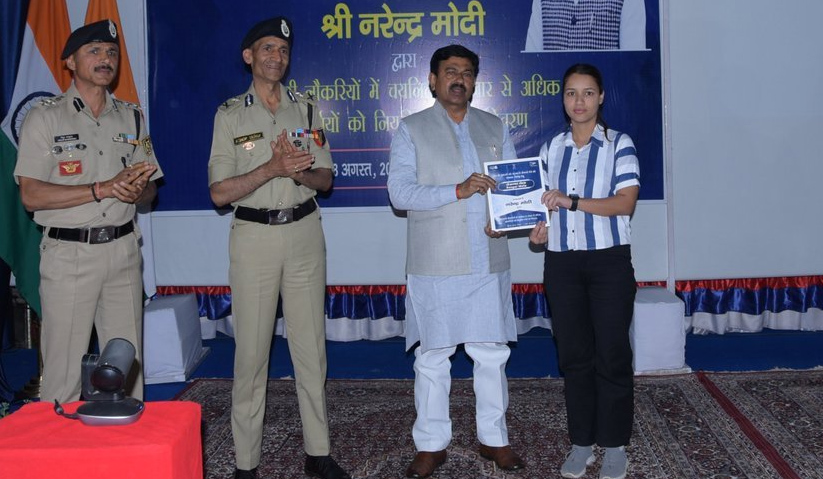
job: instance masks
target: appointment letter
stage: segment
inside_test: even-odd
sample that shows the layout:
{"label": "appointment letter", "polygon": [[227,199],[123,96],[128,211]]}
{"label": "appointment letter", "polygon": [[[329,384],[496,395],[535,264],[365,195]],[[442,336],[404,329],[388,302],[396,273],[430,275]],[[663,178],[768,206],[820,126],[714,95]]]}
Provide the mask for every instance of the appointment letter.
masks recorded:
{"label": "appointment letter", "polygon": [[496,231],[504,231],[533,228],[538,221],[549,223],[549,217],[547,209],[541,202],[541,196],[545,189],[539,156],[521,159],[493,161],[484,164],[485,173],[496,181],[496,187],[487,193],[487,198],[490,214],[492,229]]}

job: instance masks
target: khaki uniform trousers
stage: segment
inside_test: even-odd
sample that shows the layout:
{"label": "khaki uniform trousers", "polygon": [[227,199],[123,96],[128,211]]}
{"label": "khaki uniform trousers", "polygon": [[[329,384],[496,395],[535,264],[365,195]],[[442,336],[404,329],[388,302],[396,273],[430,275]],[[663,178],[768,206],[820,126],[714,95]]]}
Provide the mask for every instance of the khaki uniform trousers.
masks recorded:
{"label": "khaki uniform trousers", "polygon": [[137,235],[132,233],[108,243],[94,244],[57,240],[44,235],[41,242],[40,287],[42,310],[41,350],[43,357],[43,374],[41,388],[41,401],[51,402],[55,399],[63,403],[80,399],[82,356],[87,354],[93,325],[96,329],[100,351],[112,338],[124,338],[135,346],[137,363],[133,366],[126,391],[128,395],[139,399],[143,399],[142,350],[142,311],[143,307],[142,260]]}
{"label": "khaki uniform trousers", "polygon": [[232,291],[232,309],[236,347],[232,396],[232,429],[236,451],[236,464],[239,469],[251,469],[258,466],[260,461],[265,410],[269,360],[279,294],[282,295],[286,335],[295,372],[295,380],[306,454],[328,456],[330,448],[325,395],[326,365],[324,300],[325,296],[325,243],[319,212],[315,212],[296,222],[282,225],[265,225],[234,220],[230,237],[230,283]]}

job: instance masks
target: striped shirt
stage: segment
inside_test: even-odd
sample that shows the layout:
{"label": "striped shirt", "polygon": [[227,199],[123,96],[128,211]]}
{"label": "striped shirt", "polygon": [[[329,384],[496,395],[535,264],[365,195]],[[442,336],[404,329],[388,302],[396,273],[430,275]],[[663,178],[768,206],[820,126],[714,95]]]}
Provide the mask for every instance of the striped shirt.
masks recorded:
{"label": "striped shirt", "polygon": [[[578,149],[574,143],[570,129],[556,136],[542,147],[540,154],[548,189],[558,189],[568,195],[576,194],[583,198],[605,198],[614,196],[617,191],[630,186],[639,186],[639,165],[633,141],[628,135],[609,129],[607,139],[602,126],[597,125],[588,144]],[[619,245],[630,244],[630,219],[629,215],[613,216],[598,216],[578,210],[574,212],[562,208],[558,211],[552,212],[547,247],[550,251],[589,250],[603,249]]]}

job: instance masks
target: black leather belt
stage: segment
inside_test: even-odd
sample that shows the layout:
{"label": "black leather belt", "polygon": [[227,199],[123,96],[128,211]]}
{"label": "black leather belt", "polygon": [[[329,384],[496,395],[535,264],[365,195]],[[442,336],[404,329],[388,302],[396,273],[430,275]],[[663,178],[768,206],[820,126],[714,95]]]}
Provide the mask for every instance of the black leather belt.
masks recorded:
{"label": "black leather belt", "polygon": [[314,199],[310,199],[305,202],[292,208],[266,210],[268,209],[257,209],[241,206],[237,207],[234,214],[237,219],[269,225],[279,225],[286,224],[298,221],[316,210],[317,206]]}
{"label": "black leather belt", "polygon": [[134,223],[131,221],[119,226],[111,226],[74,229],[76,228],[59,228],[53,227],[48,229],[48,237],[56,239],[66,241],[82,242],[92,244],[99,244],[111,242],[134,231]]}

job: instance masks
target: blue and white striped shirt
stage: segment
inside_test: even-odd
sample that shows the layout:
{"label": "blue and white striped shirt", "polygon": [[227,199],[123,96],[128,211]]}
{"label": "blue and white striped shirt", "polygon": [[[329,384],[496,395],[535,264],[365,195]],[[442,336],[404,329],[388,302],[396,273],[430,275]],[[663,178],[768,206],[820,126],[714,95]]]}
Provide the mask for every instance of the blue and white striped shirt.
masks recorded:
{"label": "blue and white striped shirt", "polygon": [[[603,127],[597,125],[588,144],[578,149],[573,140],[570,129],[554,137],[551,142],[543,145],[540,154],[548,189],[558,189],[568,195],[576,194],[583,198],[609,198],[623,188],[640,185],[639,164],[632,139],[628,135],[609,129],[607,140]],[[547,250],[558,252],[573,250],[594,250],[630,244],[630,219],[629,215],[613,216],[598,216],[578,210],[574,212],[562,209],[551,213]]]}

